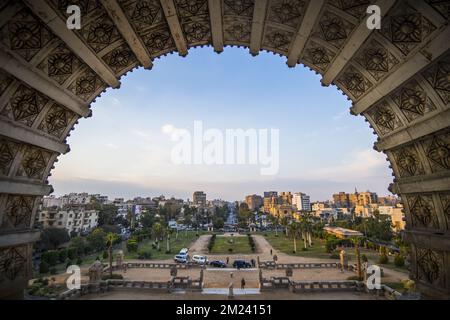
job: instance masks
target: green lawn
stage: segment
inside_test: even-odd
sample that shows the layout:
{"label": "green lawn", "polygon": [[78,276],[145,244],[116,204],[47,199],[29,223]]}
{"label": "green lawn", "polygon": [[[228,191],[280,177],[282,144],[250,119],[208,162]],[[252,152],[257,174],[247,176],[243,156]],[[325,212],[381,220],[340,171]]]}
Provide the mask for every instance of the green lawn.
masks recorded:
{"label": "green lawn", "polygon": [[266,239],[275,249],[287,254],[295,256],[326,259],[330,258],[330,254],[326,253],[325,248],[325,240],[315,239],[313,241],[313,246],[304,251],[302,249],[304,246],[302,239],[297,239],[297,251],[294,255],[294,244],[292,239],[286,237],[284,233],[278,231],[278,238],[275,232],[268,232],[262,234]]}
{"label": "green lawn", "polygon": [[[379,264],[379,254],[377,251],[369,250],[362,248],[361,249],[361,255],[365,254],[371,264]],[[381,267],[385,266],[386,267],[393,270],[400,272],[407,273],[409,273],[409,271],[405,266],[401,267],[398,267],[394,265],[394,256],[388,256],[389,260],[387,264],[380,264]],[[352,249],[348,250],[347,251],[347,252],[351,261],[356,261],[356,258],[355,251]]]}
{"label": "green lawn", "polygon": [[189,232],[179,232],[177,240],[174,233],[171,237],[170,244],[170,253],[166,253],[166,242],[165,240],[160,243],[160,251],[152,248],[153,239],[146,239],[139,243],[138,250],[137,252],[128,252],[126,248],[126,242],[123,243],[123,251],[126,259],[138,259],[138,252],[141,250],[145,250],[151,252],[151,260],[162,260],[171,259],[183,248],[189,248],[192,243],[198,238],[195,231]]}
{"label": "green lawn", "polygon": [[[287,238],[284,233],[278,232],[278,237],[276,237],[275,231],[262,234],[273,247],[278,250],[290,255],[313,258],[317,258],[330,259],[330,254],[325,251],[325,240],[317,239],[313,239],[313,246],[306,251],[302,251],[303,245],[303,240],[297,240],[297,254],[292,253],[294,247],[292,238]],[[378,252],[361,248],[361,253],[366,255],[370,263],[374,264],[378,264],[379,254]],[[388,264],[381,265],[396,271],[405,273],[409,272],[406,267],[396,267],[394,264],[394,256],[389,256],[389,260]],[[346,251],[351,262],[356,261],[354,248],[348,248]]]}
{"label": "green lawn", "polygon": [[[223,237],[217,236],[214,245],[210,253],[213,254],[249,254],[253,253],[250,246],[248,236],[236,237]],[[229,251],[230,247],[232,250],[232,252]],[[230,240],[234,241],[231,244]]]}

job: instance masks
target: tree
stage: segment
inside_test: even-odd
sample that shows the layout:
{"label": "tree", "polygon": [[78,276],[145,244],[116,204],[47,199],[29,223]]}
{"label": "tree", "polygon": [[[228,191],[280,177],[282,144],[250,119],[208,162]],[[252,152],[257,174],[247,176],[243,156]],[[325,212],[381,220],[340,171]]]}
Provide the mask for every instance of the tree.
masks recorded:
{"label": "tree", "polygon": [[358,279],[361,280],[363,279],[362,274],[361,260],[360,251],[360,238],[356,237],[352,237],[351,240],[354,245],[355,249],[355,254],[356,258],[357,268]]}
{"label": "tree", "polygon": [[112,278],[112,269],[113,251],[113,246],[114,242],[116,239],[116,234],[115,234],[111,232],[107,234],[105,238],[106,238],[106,246],[108,247],[109,261],[109,270],[110,278]]}
{"label": "tree", "polygon": [[289,234],[293,239],[294,249],[294,253],[298,252],[297,251],[297,249],[296,240],[299,235],[299,234],[301,231],[301,227],[299,223],[295,221],[292,221],[288,228]]}
{"label": "tree", "polygon": [[63,249],[59,251],[59,260],[62,264],[63,263],[67,260],[68,255],[68,251],[67,249]]}
{"label": "tree", "polygon": [[313,219],[311,214],[309,213],[304,213],[305,225],[306,234],[309,247],[312,247],[312,241],[313,223]]}
{"label": "tree", "polygon": [[84,254],[85,250],[86,243],[84,238],[78,236],[74,238],[73,237],[69,246],[75,249],[77,254],[80,255]]}
{"label": "tree", "polygon": [[100,251],[104,250],[105,246],[106,238],[106,233],[100,228],[96,228],[87,236],[87,240],[90,246],[96,251]]}
{"label": "tree", "polygon": [[120,227],[118,225],[114,225],[104,224],[106,225],[102,225],[101,228],[105,233],[113,233],[118,234],[120,231]]}
{"label": "tree", "polygon": [[155,238],[155,240],[157,244],[157,249],[159,252],[160,248],[160,241],[162,236],[164,232],[163,227],[159,222],[155,223],[154,222],[152,229],[152,233]]}
{"label": "tree", "polygon": [[52,250],[56,249],[61,245],[69,241],[70,241],[70,237],[68,233],[65,229],[59,228],[47,228],[42,231],[41,235],[41,239],[39,245],[40,249],[45,251],[46,250]]}
{"label": "tree", "polygon": [[281,219],[281,223],[280,221],[281,225],[285,228],[285,234],[287,238],[288,236],[288,229],[289,223],[287,222],[289,222],[287,217],[285,216]]}
{"label": "tree", "polygon": [[146,229],[151,230],[152,227],[155,221],[155,216],[154,212],[148,211],[147,210],[140,218],[140,222],[143,228]]}
{"label": "tree", "polygon": [[49,264],[45,261],[42,260],[40,263],[39,268],[39,272],[42,274],[48,273],[49,271]]}
{"label": "tree", "polygon": [[114,205],[101,205],[100,204],[100,208],[96,209],[99,210],[99,214],[98,225],[101,226],[106,224],[107,225],[114,225],[116,221],[115,220],[117,216],[117,207]]}
{"label": "tree", "polygon": [[164,232],[166,237],[166,252],[169,253],[170,251],[170,236],[173,230],[170,228],[165,228]]}
{"label": "tree", "polygon": [[215,229],[220,229],[224,227],[224,219],[221,217],[217,217],[213,219],[213,225]]}

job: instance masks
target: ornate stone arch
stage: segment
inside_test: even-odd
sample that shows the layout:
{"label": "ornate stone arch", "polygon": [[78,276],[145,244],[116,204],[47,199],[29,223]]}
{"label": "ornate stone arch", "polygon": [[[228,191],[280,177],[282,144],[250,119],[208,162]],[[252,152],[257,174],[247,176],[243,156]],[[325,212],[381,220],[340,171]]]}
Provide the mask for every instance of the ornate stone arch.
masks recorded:
{"label": "ornate stone arch", "polygon": [[[352,101],[351,114],[364,116],[378,138],[374,148],[386,154],[395,178],[389,189],[402,197],[407,221],[407,239],[412,245],[412,276],[425,294],[441,297],[450,296],[450,58],[449,1],[408,0],[240,0],[73,0],[69,4],[78,4],[82,10],[83,22],[81,30],[68,30],[65,23],[68,0],[1,0],[0,8],[0,298],[15,293],[13,288],[19,290],[30,272],[31,247],[39,235],[33,229],[34,216],[41,198],[52,191],[47,179],[58,156],[69,151],[66,140],[79,118],[91,116],[90,104],[108,87],[119,88],[121,77],[140,65],[151,70],[153,60],[177,52],[183,57],[191,47],[211,45],[218,54],[227,46],[246,47],[253,56],[265,49],[286,58],[289,68],[301,64],[322,75],[322,85],[334,84]],[[365,12],[369,4],[380,4],[383,13],[382,30],[369,30],[366,25]]]}

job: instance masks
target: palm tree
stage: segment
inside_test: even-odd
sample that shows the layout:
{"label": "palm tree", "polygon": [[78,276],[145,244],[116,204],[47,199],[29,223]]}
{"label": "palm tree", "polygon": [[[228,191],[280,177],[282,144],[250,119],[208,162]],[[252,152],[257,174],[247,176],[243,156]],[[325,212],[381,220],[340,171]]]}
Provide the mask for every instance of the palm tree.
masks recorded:
{"label": "palm tree", "polygon": [[108,248],[109,258],[109,270],[110,278],[112,278],[112,268],[113,252],[112,247],[113,249],[113,244],[116,239],[116,235],[113,233],[111,232],[106,235],[106,244]]}
{"label": "palm tree", "polygon": [[167,228],[165,229],[166,241],[166,248],[167,252],[170,252],[170,237],[172,230],[171,228]]}
{"label": "palm tree", "polygon": [[276,237],[278,237],[278,233],[279,219],[279,215],[277,215],[274,220],[275,224]]}
{"label": "palm tree", "polygon": [[163,234],[163,228],[161,224],[157,222],[158,223],[154,223],[152,228],[152,232],[155,238],[155,240],[157,243],[157,249],[159,252],[160,248],[160,240]]}
{"label": "palm tree", "polygon": [[360,239],[357,237],[352,237],[351,240],[354,245],[355,249],[355,253],[357,265],[358,280],[362,280],[363,276],[362,278],[361,258],[360,253]]}
{"label": "palm tree", "polygon": [[312,217],[310,213],[306,213],[303,215],[304,221],[305,231],[309,247],[312,247],[312,240],[313,224]]}
{"label": "palm tree", "polygon": [[285,234],[287,238],[288,236],[288,219],[285,215],[281,220],[281,224],[285,229]]}
{"label": "palm tree", "polygon": [[298,222],[294,221],[293,220],[289,226],[289,232],[293,239],[294,249],[294,253],[298,252],[297,251],[296,239],[298,236],[301,230],[301,226]]}

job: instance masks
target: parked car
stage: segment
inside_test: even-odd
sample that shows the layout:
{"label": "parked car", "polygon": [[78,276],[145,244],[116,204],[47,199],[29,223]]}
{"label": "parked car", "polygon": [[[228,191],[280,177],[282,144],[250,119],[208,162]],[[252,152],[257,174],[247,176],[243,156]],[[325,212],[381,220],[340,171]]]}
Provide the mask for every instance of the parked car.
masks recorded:
{"label": "parked car", "polygon": [[185,254],[178,254],[174,257],[174,261],[178,263],[185,263],[189,262],[189,255]]}
{"label": "parked car", "polygon": [[210,262],[209,261],[209,265],[216,268],[226,268],[226,266],[227,266],[225,262],[217,260],[215,260]]}
{"label": "parked car", "polygon": [[233,267],[236,268],[240,269],[241,268],[250,268],[252,267],[251,263],[244,260],[235,260],[233,263]]}
{"label": "parked car", "polygon": [[188,248],[184,248],[180,250],[179,254],[183,254],[184,255],[188,254],[189,250]]}
{"label": "parked car", "polygon": [[202,265],[207,264],[208,260],[207,262],[207,258],[208,257],[199,255],[195,255],[192,257],[192,261],[195,263],[200,264]]}

